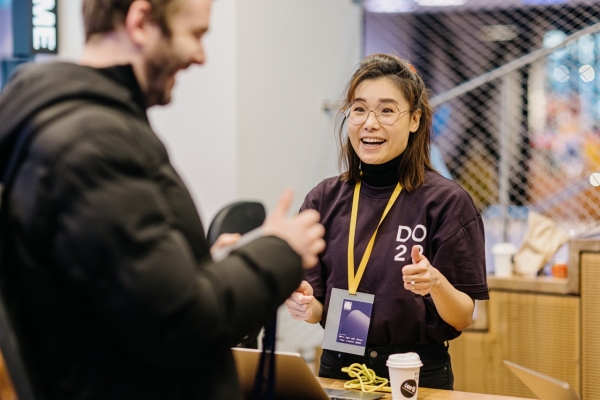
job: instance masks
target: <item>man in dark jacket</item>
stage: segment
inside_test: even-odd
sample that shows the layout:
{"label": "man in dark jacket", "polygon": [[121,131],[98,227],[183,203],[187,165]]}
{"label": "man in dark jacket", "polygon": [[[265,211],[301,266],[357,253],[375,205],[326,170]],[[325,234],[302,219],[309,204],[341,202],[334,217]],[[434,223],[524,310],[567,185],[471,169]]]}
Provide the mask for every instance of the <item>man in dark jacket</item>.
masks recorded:
{"label": "man in dark jacket", "polygon": [[170,163],[164,147],[149,126],[145,110],[152,105],[168,103],[176,72],[205,60],[201,40],[208,27],[210,0],[83,0],[86,42],[82,64],[57,63],[27,66],[21,69],[6,87],[0,102],[0,176],[4,173],[15,143],[34,117],[61,104],[67,109],[38,129],[3,201],[5,241],[1,283],[21,343],[27,367],[39,399],[208,399],[213,400],[242,398],[230,349],[248,333],[257,330],[300,283],[304,267],[313,266],[324,245],[318,213],[303,213],[291,218],[285,215],[292,199],[286,193],[263,227],[265,236],[239,248],[221,263],[212,262],[202,225],[190,195]]}

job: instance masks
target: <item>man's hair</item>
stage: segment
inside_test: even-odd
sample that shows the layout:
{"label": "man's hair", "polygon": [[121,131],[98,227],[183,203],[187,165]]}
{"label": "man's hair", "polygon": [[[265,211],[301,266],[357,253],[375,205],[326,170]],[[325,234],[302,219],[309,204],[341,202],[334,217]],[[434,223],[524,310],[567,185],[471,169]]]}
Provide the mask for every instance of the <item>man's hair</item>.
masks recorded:
{"label": "man's hair", "polygon": [[[83,0],[83,16],[86,41],[94,34],[102,34],[112,32],[119,26],[124,24],[126,16],[131,5],[136,0]],[[171,32],[171,28],[169,23],[170,17],[177,10],[181,0],[143,0],[149,2],[152,6],[150,17],[153,22],[157,24],[166,36],[170,36]]]}
{"label": "man's hair", "polygon": [[[366,57],[362,60],[347,86],[345,98],[343,100],[342,110],[346,110],[354,100],[356,89],[362,81],[384,78],[389,79],[400,91],[410,106],[410,113],[411,117],[419,108],[421,112],[420,123],[416,132],[410,133],[407,146],[403,153],[398,173],[399,182],[405,190],[411,191],[425,184],[425,170],[433,170],[430,159],[430,152],[432,125],[432,110],[429,104],[429,93],[423,81],[412,65],[396,56],[385,54],[374,54]],[[339,161],[343,171],[342,180],[356,182],[360,181],[360,160],[353,148],[349,138],[345,133],[346,118],[344,113],[340,113],[337,130],[338,141],[340,145]]]}

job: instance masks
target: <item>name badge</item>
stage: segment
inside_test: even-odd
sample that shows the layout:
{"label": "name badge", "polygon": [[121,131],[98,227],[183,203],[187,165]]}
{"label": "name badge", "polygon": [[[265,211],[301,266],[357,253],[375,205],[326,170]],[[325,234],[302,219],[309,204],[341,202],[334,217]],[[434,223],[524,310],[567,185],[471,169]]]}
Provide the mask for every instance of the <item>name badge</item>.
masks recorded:
{"label": "name badge", "polygon": [[374,295],[358,292],[354,295],[349,294],[347,290],[333,288],[330,299],[322,346],[325,349],[360,355],[364,355],[366,349],[366,345],[374,299]]}

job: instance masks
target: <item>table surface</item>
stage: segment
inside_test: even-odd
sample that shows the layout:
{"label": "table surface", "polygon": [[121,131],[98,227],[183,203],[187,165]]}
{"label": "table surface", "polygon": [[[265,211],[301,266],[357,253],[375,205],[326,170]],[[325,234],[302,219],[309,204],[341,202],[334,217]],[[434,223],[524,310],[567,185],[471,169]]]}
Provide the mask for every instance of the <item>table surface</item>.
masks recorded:
{"label": "table surface", "polygon": [[[435,389],[420,388],[419,387],[417,400],[523,400],[525,398],[473,393],[463,392]],[[326,378],[317,377],[318,381],[320,382],[322,387],[339,389],[343,389],[344,381]],[[391,400],[392,398],[391,393],[386,393],[383,398],[385,400]]]}

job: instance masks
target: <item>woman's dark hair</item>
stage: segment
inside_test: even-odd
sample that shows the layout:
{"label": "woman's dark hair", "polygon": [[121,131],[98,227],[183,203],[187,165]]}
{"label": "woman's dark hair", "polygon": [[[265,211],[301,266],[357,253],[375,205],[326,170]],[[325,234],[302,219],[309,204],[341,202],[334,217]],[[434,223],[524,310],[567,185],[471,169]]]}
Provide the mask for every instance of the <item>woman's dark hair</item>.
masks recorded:
{"label": "woman's dark hair", "polygon": [[[374,54],[366,57],[362,60],[347,86],[345,98],[342,102],[342,111],[346,109],[354,100],[356,90],[359,84],[367,80],[386,78],[396,85],[409,104],[411,111],[411,117],[419,108],[421,112],[420,123],[416,132],[410,133],[407,146],[403,153],[398,173],[399,182],[405,190],[411,191],[425,184],[425,170],[433,170],[430,159],[431,134],[432,126],[432,110],[429,104],[429,93],[423,81],[412,65],[397,56],[385,54]],[[343,172],[342,180],[356,182],[360,181],[360,160],[352,146],[350,140],[344,132],[346,117],[343,112],[338,116],[337,127],[337,136],[340,149],[339,156],[340,166]]]}
{"label": "woman's dark hair", "polygon": [[[92,35],[113,32],[119,25],[123,25],[129,9],[134,0],[84,0],[82,7],[86,42]],[[161,29],[164,35],[170,38],[171,32],[171,28],[169,22],[170,17],[177,9],[180,5],[180,0],[147,0],[152,6],[150,17]]]}

